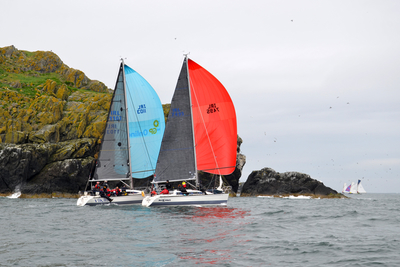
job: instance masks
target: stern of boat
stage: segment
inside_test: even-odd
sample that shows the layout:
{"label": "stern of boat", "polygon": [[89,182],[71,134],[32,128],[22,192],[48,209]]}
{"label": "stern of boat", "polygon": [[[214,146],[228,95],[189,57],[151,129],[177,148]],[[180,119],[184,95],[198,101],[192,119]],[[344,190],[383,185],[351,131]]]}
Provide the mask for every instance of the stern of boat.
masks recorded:
{"label": "stern of boat", "polygon": [[85,206],[88,202],[94,198],[94,196],[88,195],[86,191],[85,194],[78,199],[77,202],[77,206]]}

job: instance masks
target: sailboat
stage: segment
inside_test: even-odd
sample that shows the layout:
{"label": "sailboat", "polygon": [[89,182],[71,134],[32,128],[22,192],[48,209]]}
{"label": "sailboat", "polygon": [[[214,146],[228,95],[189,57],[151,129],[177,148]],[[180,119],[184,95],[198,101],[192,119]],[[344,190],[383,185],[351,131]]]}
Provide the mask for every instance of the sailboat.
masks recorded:
{"label": "sailboat", "polygon": [[357,192],[357,188],[355,183],[353,181],[350,186],[350,188],[349,193],[352,194],[356,194]]}
{"label": "sailboat", "polygon": [[344,183],[342,191],[342,193],[346,193],[347,185],[348,184]]}
{"label": "sailboat", "polygon": [[[151,206],[174,205],[227,205],[229,194],[223,190],[221,175],[229,175],[235,170],[236,162],[237,136],[237,128],[236,115],[233,103],[228,93],[224,87],[212,74],[192,60],[186,54],[181,70],[173,97],[157,164],[153,183],[159,187],[168,180],[172,182],[184,182],[190,185],[192,189],[187,189],[185,194],[178,190],[174,190],[165,195],[147,196],[143,199],[142,205],[147,207]],[[219,187],[209,191],[203,190],[199,180],[198,171],[209,173],[220,176]]]}
{"label": "sailboat", "polygon": [[[351,184],[347,186],[345,190],[345,193],[350,193],[351,185]],[[346,185],[346,184],[345,183],[345,185]]]}
{"label": "sailboat", "polygon": [[162,138],[165,128],[165,120],[161,102],[157,94],[151,86],[142,76],[125,64],[122,59],[120,66],[103,137],[101,142],[101,146],[95,168],[88,180],[87,186],[110,181],[120,181],[126,188],[121,196],[109,196],[104,192],[96,190],[86,191],[77,201],[77,206],[107,204],[112,202],[119,205],[126,204],[141,204],[145,195],[143,191],[133,189],[133,178],[141,179],[151,177],[154,173]]}
{"label": "sailboat", "polygon": [[361,180],[358,180],[357,187],[357,193],[360,193],[358,194],[363,193],[367,193],[363,187],[361,183]]}

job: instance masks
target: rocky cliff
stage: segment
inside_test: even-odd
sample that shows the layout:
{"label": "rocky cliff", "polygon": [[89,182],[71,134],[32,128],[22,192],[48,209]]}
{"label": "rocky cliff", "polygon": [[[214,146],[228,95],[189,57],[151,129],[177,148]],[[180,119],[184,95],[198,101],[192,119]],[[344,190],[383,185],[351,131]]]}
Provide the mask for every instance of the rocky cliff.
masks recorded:
{"label": "rocky cliff", "polygon": [[254,171],[250,174],[241,191],[241,196],[260,196],[258,195],[269,196],[291,194],[305,195],[326,196],[330,195],[337,196],[338,192],[326,186],[321,182],[312,178],[307,174],[296,172],[291,172],[279,173],[270,168],[265,168],[258,171]]}
{"label": "rocky cliff", "polygon": [[[32,52],[19,50],[12,46],[0,48],[0,193],[9,193],[17,189],[26,194],[34,194],[60,192],[74,194],[84,189],[94,160],[97,156],[99,145],[104,129],[112,95],[110,90],[103,83],[89,79],[82,71],[71,68],[64,64],[56,54],[42,51]],[[245,160],[244,156],[240,154],[241,140],[238,136],[238,159],[237,168],[234,173],[226,178],[235,190],[237,186]],[[168,115],[170,104],[163,105],[165,116]],[[143,181],[135,181],[139,184]]]}
{"label": "rocky cliff", "polygon": [[42,51],[32,52],[18,50],[13,46],[0,48],[0,193],[8,193],[19,187],[23,193],[50,193],[56,191],[61,192],[76,193],[84,187],[94,157],[105,126],[111,95],[108,88],[102,82],[90,80],[82,71],[71,68],[64,64],[56,54]]}

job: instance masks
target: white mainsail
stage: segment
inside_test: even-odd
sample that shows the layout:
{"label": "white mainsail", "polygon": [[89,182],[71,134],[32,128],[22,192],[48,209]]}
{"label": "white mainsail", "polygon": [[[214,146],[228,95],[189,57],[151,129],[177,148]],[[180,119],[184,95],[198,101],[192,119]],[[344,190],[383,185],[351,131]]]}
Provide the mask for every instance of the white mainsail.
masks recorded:
{"label": "white mainsail", "polygon": [[348,184],[344,183],[342,191],[342,193],[345,193],[346,191],[347,185]]}
{"label": "white mainsail", "polygon": [[361,183],[361,180],[358,180],[357,189],[357,193],[367,193],[363,187]]}

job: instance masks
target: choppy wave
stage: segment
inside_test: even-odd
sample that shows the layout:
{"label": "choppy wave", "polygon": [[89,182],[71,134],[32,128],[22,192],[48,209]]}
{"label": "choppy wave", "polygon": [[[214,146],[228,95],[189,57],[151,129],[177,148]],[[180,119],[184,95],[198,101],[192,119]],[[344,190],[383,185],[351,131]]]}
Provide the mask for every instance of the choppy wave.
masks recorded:
{"label": "choppy wave", "polygon": [[76,199],[13,199],[1,198],[2,212],[1,220],[5,226],[1,229],[2,242],[0,250],[3,265],[36,266],[205,266],[396,266],[400,261],[400,234],[398,230],[400,211],[397,207],[400,199],[400,195],[368,194],[347,199],[323,199],[316,201],[290,201],[280,198],[265,199],[259,198],[230,198],[227,207],[170,207],[146,208],[139,206],[118,206],[114,205],[90,207],[76,207]]}

